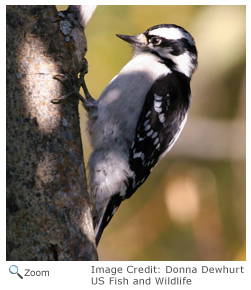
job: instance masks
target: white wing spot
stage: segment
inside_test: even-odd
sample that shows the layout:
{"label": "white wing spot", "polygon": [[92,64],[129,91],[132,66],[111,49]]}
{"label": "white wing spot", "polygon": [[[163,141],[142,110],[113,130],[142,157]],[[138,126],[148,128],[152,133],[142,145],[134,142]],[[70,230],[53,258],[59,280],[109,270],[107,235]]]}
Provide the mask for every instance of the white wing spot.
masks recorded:
{"label": "white wing spot", "polygon": [[157,113],[161,113],[162,109],[161,107],[157,107],[155,106],[154,108]]}
{"label": "white wing spot", "polygon": [[156,94],[154,94],[154,99],[158,101],[162,100],[163,97]]}
{"label": "white wing spot", "polygon": [[141,157],[143,153],[141,152],[137,152],[139,153],[135,153],[133,156],[134,159],[138,158],[142,158]]}
{"label": "white wing spot", "polygon": [[152,135],[153,134],[153,130],[152,130],[148,132],[147,135],[148,137]]}
{"label": "white wing spot", "polygon": [[151,111],[148,111],[145,117],[147,118],[151,113]]}
{"label": "white wing spot", "polygon": [[157,137],[158,133],[156,132],[152,135],[152,139],[155,139]]}
{"label": "white wing spot", "polygon": [[160,114],[159,115],[159,121],[162,123],[166,122],[165,121],[165,117],[164,113]]}
{"label": "white wing spot", "polygon": [[160,113],[162,110],[161,105],[163,104],[161,103],[163,102],[154,100],[154,108],[157,113]]}
{"label": "white wing spot", "polygon": [[159,138],[157,138],[155,139],[153,144],[155,145],[159,142]]}
{"label": "white wing spot", "polygon": [[146,126],[149,122],[151,120],[147,119],[144,123],[144,126]]}
{"label": "white wing spot", "polygon": [[163,102],[154,100],[154,107],[161,107],[162,103]]}
{"label": "white wing spot", "polygon": [[145,131],[148,131],[149,130],[151,126],[150,125],[146,125],[148,126],[145,126]]}

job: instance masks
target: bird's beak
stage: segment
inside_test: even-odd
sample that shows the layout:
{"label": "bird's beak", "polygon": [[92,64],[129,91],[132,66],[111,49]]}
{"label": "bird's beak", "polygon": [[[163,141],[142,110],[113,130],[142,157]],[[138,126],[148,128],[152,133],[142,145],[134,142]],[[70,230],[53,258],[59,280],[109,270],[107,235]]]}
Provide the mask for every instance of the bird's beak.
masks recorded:
{"label": "bird's beak", "polygon": [[138,45],[147,44],[147,39],[145,35],[143,34],[141,34],[133,36],[118,34],[116,34],[116,36],[129,43],[133,45]]}

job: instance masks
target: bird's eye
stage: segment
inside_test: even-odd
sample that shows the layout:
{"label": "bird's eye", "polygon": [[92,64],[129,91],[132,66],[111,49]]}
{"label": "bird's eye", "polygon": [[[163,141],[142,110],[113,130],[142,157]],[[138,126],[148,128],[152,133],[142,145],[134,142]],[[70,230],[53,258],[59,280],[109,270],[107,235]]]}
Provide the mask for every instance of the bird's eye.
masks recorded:
{"label": "bird's eye", "polygon": [[153,37],[150,39],[150,43],[154,45],[160,45],[162,41],[162,39],[158,37]]}

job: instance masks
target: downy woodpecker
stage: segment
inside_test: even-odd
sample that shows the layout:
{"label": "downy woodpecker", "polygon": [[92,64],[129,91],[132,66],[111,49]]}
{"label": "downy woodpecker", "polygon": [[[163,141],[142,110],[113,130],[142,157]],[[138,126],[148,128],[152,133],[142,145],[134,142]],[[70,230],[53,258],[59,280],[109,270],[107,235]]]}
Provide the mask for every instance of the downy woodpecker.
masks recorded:
{"label": "downy woodpecker", "polygon": [[98,244],[103,231],[117,210],[122,201],[130,197],[145,181],[156,164],[164,157],[174,144],[183,129],[186,120],[191,98],[190,83],[191,77],[197,66],[197,51],[193,37],[182,27],[172,24],[163,24],[152,27],[138,35],[132,36],[117,34],[119,38],[131,44],[134,50],[132,58],[112,80],[104,90],[98,100],[94,100],[89,94],[84,83],[83,86],[86,97],[81,99],[88,113],[88,130],[93,150],[88,163],[89,171],[89,183],[91,198],[93,205],[93,214],[96,242]]}

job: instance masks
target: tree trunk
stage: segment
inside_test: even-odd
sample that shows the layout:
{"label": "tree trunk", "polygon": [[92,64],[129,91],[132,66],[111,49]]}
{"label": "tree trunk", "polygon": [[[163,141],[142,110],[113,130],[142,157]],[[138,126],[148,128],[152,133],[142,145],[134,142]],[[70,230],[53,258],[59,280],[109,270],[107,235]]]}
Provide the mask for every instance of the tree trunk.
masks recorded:
{"label": "tree trunk", "polygon": [[[97,256],[85,172],[79,122],[78,101],[73,98],[61,104],[52,104],[51,100],[67,93],[63,85],[52,77],[64,71],[76,76],[82,67],[86,48],[86,42],[84,32],[80,26],[73,29],[65,19],[60,18],[55,6],[7,6],[7,260],[96,260]],[[81,52],[78,47],[83,47]]]}

